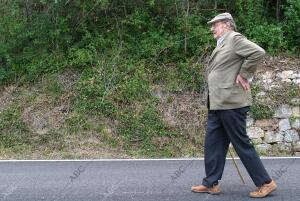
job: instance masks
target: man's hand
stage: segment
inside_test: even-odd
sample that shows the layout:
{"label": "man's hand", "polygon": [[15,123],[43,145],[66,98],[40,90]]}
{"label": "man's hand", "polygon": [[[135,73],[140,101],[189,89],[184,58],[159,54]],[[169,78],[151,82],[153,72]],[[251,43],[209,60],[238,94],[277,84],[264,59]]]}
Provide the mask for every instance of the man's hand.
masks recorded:
{"label": "man's hand", "polygon": [[250,85],[247,79],[243,78],[241,75],[237,75],[236,79],[236,83],[239,84],[241,84],[244,90],[246,91],[250,89]]}

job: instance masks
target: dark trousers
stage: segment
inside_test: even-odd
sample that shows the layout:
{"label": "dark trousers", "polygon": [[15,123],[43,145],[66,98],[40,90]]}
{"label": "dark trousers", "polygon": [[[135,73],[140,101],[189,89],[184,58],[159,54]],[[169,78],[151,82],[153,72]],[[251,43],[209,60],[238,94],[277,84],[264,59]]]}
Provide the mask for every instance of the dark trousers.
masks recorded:
{"label": "dark trousers", "polygon": [[266,182],[271,180],[255,150],[246,132],[246,117],[250,107],[243,107],[243,108],[224,110],[209,110],[208,115],[208,124],[205,139],[205,160],[205,168],[206,176],[203,180],[202,184],[208,187],[218,183],[222,176],[229,144],[231,142],[241,160],[248,172],[254,183],[258,187]]}

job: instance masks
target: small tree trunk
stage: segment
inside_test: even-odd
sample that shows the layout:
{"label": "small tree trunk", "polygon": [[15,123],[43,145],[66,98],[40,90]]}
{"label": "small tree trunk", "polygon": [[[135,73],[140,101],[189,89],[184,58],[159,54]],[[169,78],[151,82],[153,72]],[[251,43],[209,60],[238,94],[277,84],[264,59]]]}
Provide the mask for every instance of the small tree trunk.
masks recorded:
{"label": "small tree trunk", "polygon": [[185,22],[185,47],[184,45],[185,49],[185,54],[187,51],[187,22],[188,18],[187,20],[189,13],[189,0],[187,2],[187,5],[186,15]]}
{"label": "small tree trunk", "polygon": [[280,15],[280,0],[277,0],[276,3],[276,20],[279,21]]}
{"label": "small tree trunk", "polygon": [[28,23],[29,21],[29,14],[30,16],[29,11],[29,7],[28,2],[29,4],[28,0],[25,1],[25,5],[26,19]]}

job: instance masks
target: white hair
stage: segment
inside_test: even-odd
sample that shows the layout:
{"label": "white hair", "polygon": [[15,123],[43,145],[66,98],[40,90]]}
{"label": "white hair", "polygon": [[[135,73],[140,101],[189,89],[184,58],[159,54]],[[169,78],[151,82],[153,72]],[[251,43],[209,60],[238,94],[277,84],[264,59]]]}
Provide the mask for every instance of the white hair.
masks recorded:
{"label": "white hair", "polygon": [[223,20],[223,21],[229,29],[233,30],[234,31],[238,30],[236,29],[236,25],[235,22],[229,19],[227,19]]}

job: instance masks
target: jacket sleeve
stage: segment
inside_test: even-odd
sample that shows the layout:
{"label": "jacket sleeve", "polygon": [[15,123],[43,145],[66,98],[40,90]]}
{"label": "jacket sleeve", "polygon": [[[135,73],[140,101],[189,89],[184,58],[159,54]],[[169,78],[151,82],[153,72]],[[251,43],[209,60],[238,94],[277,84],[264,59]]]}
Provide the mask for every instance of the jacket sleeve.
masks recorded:
{"label": "jacket sleeve", "polygon": [[256,67],[262,60],[265,54],[265,50],[256,44],[248,40],[248,39],[241,35],[237,35],[235,36],[234,37],[234,49],[236,54],[244,58],[244,61],[240,69],[239,74],[243,77],[247,79],[251,78],[254,74],[255,73]]}

